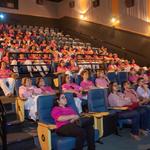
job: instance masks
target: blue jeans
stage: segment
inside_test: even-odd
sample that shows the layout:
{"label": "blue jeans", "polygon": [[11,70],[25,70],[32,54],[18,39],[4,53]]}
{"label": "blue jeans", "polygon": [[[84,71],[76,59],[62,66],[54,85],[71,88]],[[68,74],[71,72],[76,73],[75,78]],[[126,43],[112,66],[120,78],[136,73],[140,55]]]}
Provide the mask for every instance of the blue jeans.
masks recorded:
{"label": "blue jeans", "polygon": [[138,135],[140,126],[140,114],[135,110],[128,110],[124,111],[118,112],[118,119],[130,119],[132,123],[131,132],[133,134],[134,134]]}
{"label": "blue jeans", "polygon": [[148,129],[149,129],[149,122],[150,118],[149,120],[150,114],[149,116],[150,111],[148,111],[148,109],[144,107],[139,107],[135,110],[139,112],[140,116],[140,128],[145,130]]}
{"label": "blue jeans", "polygon": [[139,106],[145,109],[144,110],[147,112],[147,116],[148,128],[146,129],[150,129],[150,104],[147,105]]}

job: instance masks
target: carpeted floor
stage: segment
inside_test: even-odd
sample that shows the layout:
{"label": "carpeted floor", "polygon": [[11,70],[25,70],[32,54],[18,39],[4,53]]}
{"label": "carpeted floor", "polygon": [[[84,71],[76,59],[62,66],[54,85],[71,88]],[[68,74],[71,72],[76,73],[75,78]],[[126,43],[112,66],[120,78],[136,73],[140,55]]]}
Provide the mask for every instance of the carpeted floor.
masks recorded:
{"label": "carpeted floor", "polygon": [[[142,136],[141,135],[141,139],[140,141],[136,141],[130,137],[130,133],[128,129],[123,129],[123,130],[119,132],[122,136],[120,137],[115,135],[111,135],[104,138],[101,140],[105,143],[103,144],[98,144],[97,142],[96,146],[96,150],[148,150],[146,149],[150,148],[150,135],[146,137]],[[84,150],[88,149],[86,148],[84,148]]]}

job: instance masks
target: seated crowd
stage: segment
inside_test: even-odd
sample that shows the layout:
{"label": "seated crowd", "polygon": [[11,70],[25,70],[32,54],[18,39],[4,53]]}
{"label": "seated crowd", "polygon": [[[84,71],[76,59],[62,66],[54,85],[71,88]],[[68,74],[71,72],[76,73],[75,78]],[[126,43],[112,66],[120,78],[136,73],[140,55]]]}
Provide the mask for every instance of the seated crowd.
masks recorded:
{"label": "seated crowd", "polygon": [[[48,28],[34,26],[27,27],[27,26],[0,24],[0,57],[1,61],[0,76],[0,84],[5,96],[10,96],[14,95],[15,79],[19,76],[20,64],[25,65],[30,76],[22,78],[22,82],[19,88],[19,97],[25,101],[25,110],[28,110],[30,118],[34,120],[38,120],[37,107],[37,99],[39,95],[44,95],[69,92],[74,93],[74,100],[78,109],[78,113],[87,112],[88,110],[87,102],[88,96],[88,91],[95,88],[108,89],[108,102],[110,107],[120,107],[124,106],[129,108],[127,110],[118,113],[118,119],[132,119],[131,136],[137,140],[139,140],[140,133],[147,135],[150,128],[150,86],[150,68],[138,66],[134,59],[130,62],[121,58],[116,54],[109,53],[105,47],[98,48],[96,50],[90,46],[82,46],[70,39],[65,37],[61,32],[56,32],[55,30]],[[77,137],[77,148],[82,150],[83,143],[80,142],[83,137],[83,130],[78,128],[72,124],[78,117],[70,107],[66,109],[66,99],[62,93],[57,101],[57,106],[53,107],[52,114],[58,128],[57,133],[66,136],[71,135]],[[43,78],[45,76],[49,76],[49,73],[56,75],[63,74],[61,86],[60,84],[61,91],[56,91],[54,86],[47,86]],[[128,79],[120,85],[116,82],[111,82],[106,74],[110,72],[123,72],[123,71],[128,73]],[[92,124],[86,128],[86,132],[91,133],[91,139],[87,139],[89,142],[89,149],[94,149],[92,139],[93,135],[92,128]],[[41,77],[36,77],[36,81],[33,86],[31,78],[34,76],[34,71],[38,71]],[[106,69],[102,70],[99,65],[106,63]],[[69,46],[66,40],[71,41]],[[78,77],[80,77],[80,82],[77,82]],[[67,127],[68,133],[65,132]],[[72,128],[74,128],[74,133],[72,129]]]}

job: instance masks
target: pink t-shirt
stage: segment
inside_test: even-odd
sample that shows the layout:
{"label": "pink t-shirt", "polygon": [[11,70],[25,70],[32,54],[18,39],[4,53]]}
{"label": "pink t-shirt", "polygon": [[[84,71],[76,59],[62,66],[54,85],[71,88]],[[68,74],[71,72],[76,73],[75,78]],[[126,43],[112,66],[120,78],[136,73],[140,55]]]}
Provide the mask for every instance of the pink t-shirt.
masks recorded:
{"label": "pink t-shirt", "polygon": [[144,78],[144,82],[147,83],[149,83],[149,78],[147,74],[143,74],[138,77],[143,78]]}
{"label": "pink t-shirt", "polygon": [[62,90],[76,90],[74,91],[78,92],[77,97],[81,98],[82,96],[83,95],[79,93],[82,88],[78,85],[74,83],[66,83],[62,85]]}
{"label": "pink t-shirt", "polygon": [[96,82],[95,80],[96,84],[96,86],[97,86],[101,88],[108,88],[109,83],[108,82],[106,79],[102,78],[96,78]]}
{"label": "pink t-shirt", "polygon": [[113,107],[117,106],[121,107],[124,106],[131,105],[132,102],[131,102],[130,98],[125,97],[125,95],[123,93],[119,92],[117,94],[111,93],[109,94],[108,99],[109,105]]}
{"label": "pink t-shirt", "polygon": [[83,89],[83,90],[87,91],[85,90],[90,90],[93,86],[94,88],[94,86],[93,82],[89,80],[85,81],[83,80],[80,84],[80,85]]}
{"label": "pink t-shirt", "polygon": [[130,75],[129,77],[129,81],[133,83],[136,83],[139,77],[138,75]]}
{"label": "pink t-shirt", "polygon": [[51,114],[52,117],[54,118],[57,128],[61,128],[60,127],[69,123],[69,121],[58,121],[58,118],[61,116],[74,115],[78,114],[70,107],[61,107],[57,106],[53,108]]}
{"label": "pink t-shirt", "polygon": [[135,90],[131,89],[127,90],[125,90],[124,93],[125,97],[126,97],[130,98],[132,102],[137,103],[139,101],[138,96]]}
{"label": "pink t-shirt", "polygon": [[26,99],[32,96],[32,90],[29,90],[28,87],[22,86],[20,86],[19,89],[19,97],[22,99]]}
{"label": "pink t-shirt", "polygon": [[57,68],[57,72],[64,72],[68,70],[66,67],[62,67],[58,66]]}
{"label": "pink t-shirt", "polygon": [[42,93],[50,94],[55,92],[54,91],[50,86],[42,86],[44,87],[40,87],[42,91]]}
{"label": "pink t-shirt", "polygon": [[74,90],[78,92],[79,90],[80,92],[81,87],[78,85],[74,83],[66,83],[62,85],[62,89],[65,90]]}
{"label": "pink t-shirt", "polygon": [[0,78],[9,78],[12,72],[10,71],[12,70],[7,69],[1,70],[0,68]]}
{"label": "pink t-shirt", "polygon": [[28,87],[22,85],[22,86],[19,87],[19,97],[24,99],[25,98],[26,99],[30,97],[32,97],[32,95],[36,95],[34,94],[39,95],[43,92],[42,91],[41,89],[34,86]]}

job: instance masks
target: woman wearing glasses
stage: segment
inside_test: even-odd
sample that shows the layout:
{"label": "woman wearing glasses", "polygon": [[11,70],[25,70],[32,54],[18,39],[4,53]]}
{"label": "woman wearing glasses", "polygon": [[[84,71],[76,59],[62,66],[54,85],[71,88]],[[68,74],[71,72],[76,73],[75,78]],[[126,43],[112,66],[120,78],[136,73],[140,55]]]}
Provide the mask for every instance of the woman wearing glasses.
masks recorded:
{"label": "woman wearing glasses", "polygon": [[56,105],[52,110],[51,114],[55,121],[57,127],[56,131],[58,135],[72,137],[76,137],[75,150],[82,150],[83,148],[84,141],[86,138],[88,146],[88,150],[95,150],[94,137],[93,120],[93,119],[83,128],[77,125],[75,122],[79,119],[79,115],[74,111],[72,107],[67,106],[67,100],[64,94],[61,94],[59,98],[59,99],[56,100]]}

